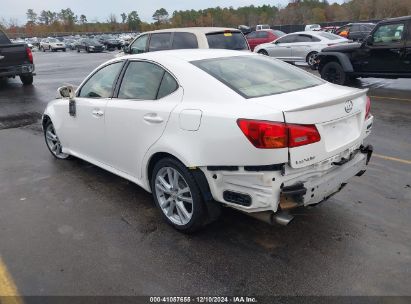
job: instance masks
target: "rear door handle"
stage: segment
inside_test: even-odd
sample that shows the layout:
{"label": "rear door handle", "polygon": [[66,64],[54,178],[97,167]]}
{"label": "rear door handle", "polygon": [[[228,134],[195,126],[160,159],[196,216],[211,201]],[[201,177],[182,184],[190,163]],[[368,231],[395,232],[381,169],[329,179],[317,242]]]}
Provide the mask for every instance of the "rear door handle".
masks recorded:
{"label": "rear door handle", "polygon": [[101,118],[104,114],[105,113],[101,110],[96,109],[92,111],[92,115],[99,118],[100,116]]}
{"label": "rear door handle", "polygon": [[145,115],[144,116],[144,120],[151,123],[162,123],[163,121],[163,119],[155,113],[149,113]]}

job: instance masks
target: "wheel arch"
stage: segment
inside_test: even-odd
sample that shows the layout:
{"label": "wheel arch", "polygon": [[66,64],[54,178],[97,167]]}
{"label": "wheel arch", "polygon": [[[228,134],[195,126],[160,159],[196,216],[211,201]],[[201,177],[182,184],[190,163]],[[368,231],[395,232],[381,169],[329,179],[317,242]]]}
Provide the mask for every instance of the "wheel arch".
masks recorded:
{"label": "wheel arch", "polygon": [[353,67],[349,58],[346,54],[342,53],[334,52],[321,53],[321,51],[318,55],[320,59],[319,70],[320,74],[322,69],[327,63],[334,61],[334,62],[338,62],[342,67],[344,71],[345,72],[349,73],[354,72],[354,71]]}

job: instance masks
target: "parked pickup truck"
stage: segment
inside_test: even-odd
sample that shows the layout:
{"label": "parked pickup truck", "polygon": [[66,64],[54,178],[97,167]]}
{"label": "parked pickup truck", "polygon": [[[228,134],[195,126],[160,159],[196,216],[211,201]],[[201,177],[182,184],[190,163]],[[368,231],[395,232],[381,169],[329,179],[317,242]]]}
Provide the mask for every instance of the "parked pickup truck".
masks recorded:
{"label": "parked pickup truck", "polygon": [[19,76],[21,80],[24,85],[31,85],[33,82],[33,78],[35,67],[33,61],[33,57],[32,52],[28,45],[24,43],[12,43],[5,33],[0,30],[0,78],[13,78]]}
{"label": "parked pickup truck", "polygon": [[341,85],[346,85],[350,80],[360,77],[393,78],[411,78],[411,16],[403,17],[384,20],[377,24],[366,40],[361,43],[354,43],[332,46],[324,49],[318,54],[317,59],[318,68],[322,78],[330,82]]}

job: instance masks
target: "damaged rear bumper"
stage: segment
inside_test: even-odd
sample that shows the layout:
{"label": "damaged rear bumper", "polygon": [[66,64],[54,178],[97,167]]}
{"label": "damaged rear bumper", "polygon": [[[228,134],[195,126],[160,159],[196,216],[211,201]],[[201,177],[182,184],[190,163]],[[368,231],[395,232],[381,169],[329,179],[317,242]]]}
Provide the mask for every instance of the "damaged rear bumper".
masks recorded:
{"label": "damaged rear bumper", "polygon": [[231,207],[247,213],[254,213],[268,211],[272,213],[292,209],[298,207],[318,204],[341,190],[346,184],[350,178],[364,173],[373,151],[372,146],[361,146],[345,158],[334,159],[299,170],[293,169],[284,164],[282,169],[274,171],[252,172],[240,167],[235,171],[213,170],[201,168],[205,175],[214,199]]}

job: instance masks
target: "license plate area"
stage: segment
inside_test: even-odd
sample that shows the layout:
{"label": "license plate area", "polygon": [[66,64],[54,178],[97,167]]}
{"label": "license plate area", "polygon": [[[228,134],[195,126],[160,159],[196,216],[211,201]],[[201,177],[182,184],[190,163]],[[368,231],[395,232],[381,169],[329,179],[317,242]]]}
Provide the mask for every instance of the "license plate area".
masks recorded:
{"label": "license plate area", "polygon": [[358,139],[361,135],[360,112],[355,114],[348,117],[345,117],[342,119],[321,124],[319,127],[321,136],[324,141],[325,149],[327,152],[331,152],[349,144]]}

